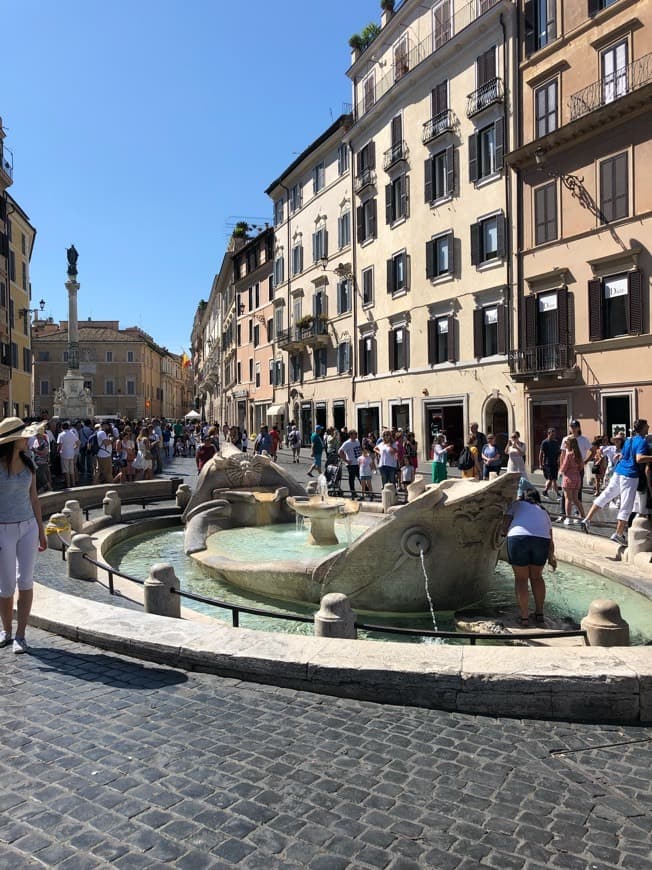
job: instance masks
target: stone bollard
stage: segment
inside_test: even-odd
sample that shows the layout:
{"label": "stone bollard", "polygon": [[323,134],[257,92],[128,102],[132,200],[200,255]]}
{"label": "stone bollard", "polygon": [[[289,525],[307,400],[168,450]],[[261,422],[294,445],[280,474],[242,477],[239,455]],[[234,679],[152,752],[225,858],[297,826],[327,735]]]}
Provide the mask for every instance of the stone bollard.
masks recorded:
{"label": "stone bollard", "polygon": [[116,491],[107,491],[103,500],[103,512],[105,516],[110,516],[113,521],[117,523],[121,522],[121,501],[120,497]]}
{"label": "stone bollard", "polygon": [[62,511],[62,512],[69,520],[73,532],[76,533],[83,532],[84,516],[80,504],[77,500],[67,500]]}
{"label": "stone bollard", "polygon": [[175,618],[180,618],[180,596],[171,592],[171,588],[179,589],[179,582],[172,566],[166,563],[157,563],[151,567],[149,576],[144,584],[144,606],[145,612],[158,615]]}
{"label": "stone bollard", "polygon": [[425,492],[426,484],[425,478],[422,476],[417,476],[414,481],[407,486],[407,501],[410,502],[417,498]]}
{"label": "stone bollard", "polygon": [[388,483],[383,486],[381,495],[382,501],[383,512],[387,513],[391,507],[396,506],[398,500],[395,485]]}
{"label": "stone bollard", "polygon": [[356,615],[352,610],[347,596],[341,593],[329,593],[322,597],[320,604],[320,609],[314,616],[314,632],[316,637],[356,639],[357,635],[355,624]]}
{"label": "stone bollard", "polygon": [[52,549],[60,551],[65,547],[70,546],[71,532],[71,527],[68,518],[62,513],[53,513],[50,517],[45,527],[45,531],[48,545],[48,549]]}
{"label": "stone bollard", "polygon": [[625,556],[627,561],[632,563],[638,561],[635,557],[642,553],[652,553],[652,524],[648,515],[637,515],[633,522],[628,534],[628,545]]}
{"label": "stone bollard", "polygon": [[182,484],[177,488],[176,495],[176,505],[179,510],[183,512],[187,506],[192,496],[192,488],[187,484]]}
{"label": "stone bollard", "polygon": [[97,559],[97,551],[92,536],[85,534],[74,534],[67,552],[67,576],[72,579],[87,580],[92,581],[97,580],[97,566],[84,558],[84,554],[95,560]]}
{"label": "stone bollard", "polygon": [[629,646],[630,640],[628,623],[621,617],[619,605],[611,599],[597,599],[590,604],[588,614],[581,620],[581,628],[587,632],[589,645],[606,647],[619,646]]}

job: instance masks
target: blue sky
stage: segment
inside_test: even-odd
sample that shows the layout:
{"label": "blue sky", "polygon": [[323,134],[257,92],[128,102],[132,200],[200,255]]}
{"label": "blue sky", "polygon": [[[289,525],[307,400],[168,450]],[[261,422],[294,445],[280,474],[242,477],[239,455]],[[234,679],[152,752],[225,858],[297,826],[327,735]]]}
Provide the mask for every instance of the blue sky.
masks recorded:
{"label": "blue sky", "polygon": [[347,39],[371,20],[380,21],[380,0],[252,0],[244,4],[213,0],[111,0],[24,0],[3,4],[3,82],[0,111],[7,134],[5,144],[14,152],[14,183],[10,191],[38,229],[31,270],[33,299],[46,298],[46,314],[58,320],[67,318],[65,250],[73,241],[79,251],[79,318],[119,319],[122,326],[139,325],[176,353],[187,346],[197,301],[208,294],[228,237],[228,225],[241,217],[271,218],[271,203],[263,192],[288,164],[335,119],[352,96],[345,72],[351,58]]}

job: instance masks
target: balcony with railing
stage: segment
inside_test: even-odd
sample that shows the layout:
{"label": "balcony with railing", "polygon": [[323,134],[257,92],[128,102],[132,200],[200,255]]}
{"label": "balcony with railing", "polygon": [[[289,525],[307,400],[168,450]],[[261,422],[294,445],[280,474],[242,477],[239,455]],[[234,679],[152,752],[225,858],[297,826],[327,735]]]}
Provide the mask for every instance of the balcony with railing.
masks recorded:
{"label": "balcony with railing", "polygon": [[422,143],[427,144],[433,141],[440,136],[445,133],[453,130],[454,122],[454,117],[451,109],[447,109],[431,118],[423,124]]}
{"label": "balcony with railing", "polygon": [[546,344],[529,347],[519,350],[510,351],[509,358],[510,371],[513,377],[518,380],[529,380],[541,377],[557,375],[559,377],[567,376],[574,370],[576,359],[576,354],[574,346],[569,344]]}
{"label": "balcony with railing", "polygon": [[393,144],[389,149],[384,152],[383,162],[384,170],[387,171],[400,162],[407,160],[408,154],[408,147],[405,141],[400,141]]}
{"label": "balcony with railing", "polygon": [[580,118],[587,114],[616,101],[652,83],[652,52],[616,70],[612,73],[595,81],[583,89],[570,96],[569,104],[570,122]]}
{"label": "balcony with railing", "polygon": [[503,83],[501,77],[495,77],[468,95],[466,113],[469,118],[473,117],[495,103],[502,102],[503,98]]}
{"label": "balcony with railing", "polygon": [[6,178],[6,186],[12,183],[13,177],[13,155],[10,149],[3,146],[0,141],[0,170]]}
{"label": "balcony with railing", "polygon": [[280,348],[291,352],[310,347],[319,347],[327,345],[329,341],[327,321],[321,318],[312,319],[312,322],[293,326],[286,330],[279,331],[276,338],[277,344]]}
{"label": "balcony with railing", "polygon": [[370,169],[365,169],[356,175],[354,184],[355,192],[359,194],[367,187],[374,186],[376,183],[376,174],[374,170]]}
{"label": "balcony with railing", "polygon": [[[386,93],[408,75],[411,70],[436,52],[441,50],[459,34],[499,3],[501,0],[472,0],[457,10],[448,12],[436,19],[432,30],[423,40],[411,46],[407,52],[401,54],[398,70],[392,59],[387,65],[388,71],[375,82],[372,89],[368,88],[366,93],[361,84],[359,98],[356,99],[355,114],[356,120],[361,117],[383,98]],[[372,52],[371,46],[366,50]]]}

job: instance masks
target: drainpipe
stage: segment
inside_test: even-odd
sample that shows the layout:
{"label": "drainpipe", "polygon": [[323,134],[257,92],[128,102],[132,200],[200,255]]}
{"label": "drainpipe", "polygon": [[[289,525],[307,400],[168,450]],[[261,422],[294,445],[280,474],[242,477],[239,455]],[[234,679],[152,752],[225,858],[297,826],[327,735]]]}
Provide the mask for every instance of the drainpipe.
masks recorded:
{"label": "drainpipe", "polygon": [[[349,168],[351,192],[351,239],[352,243],[351,256],[353,303],[353,323],[351,348],[352,360],[351,394],[352,400],[352,413],[354,411],[356,392],[356,378],[358,371],[358,351],[357,328],[358,300],[357,267],[357,216],[354,183],[353,163],[354,155],[352,143],[350,140],[348,144],[349,152]],[[357,421],[354,416],[354,425],[357,429]]]}
{"label": "drainpipe", "polygon": [[[291,309],[291,240],[291,226],[289,200],[289,188],[285,186],[281,181],[278,185],[284,190],[286,195],[287,209],[287,268],[288,273],[287,282],[287,327],[289,336]],[[290,413],[290,395],[289,358],[289,351],[288,354],[287,389],[287,396],[288,418],[286,422],[286,430],[291,418]]]}

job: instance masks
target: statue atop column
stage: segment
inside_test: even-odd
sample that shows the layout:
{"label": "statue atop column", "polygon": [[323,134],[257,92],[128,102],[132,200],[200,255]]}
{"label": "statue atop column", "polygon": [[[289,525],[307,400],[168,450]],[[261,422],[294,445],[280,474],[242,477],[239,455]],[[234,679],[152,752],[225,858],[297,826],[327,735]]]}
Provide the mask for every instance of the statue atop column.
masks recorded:
{"label": "statue atop column", "polygon": [[73,243],[67,250],[67,258],[68,264],[67,273],[70,278],[76,278],[78,273],[77,268],[78,253]]}

